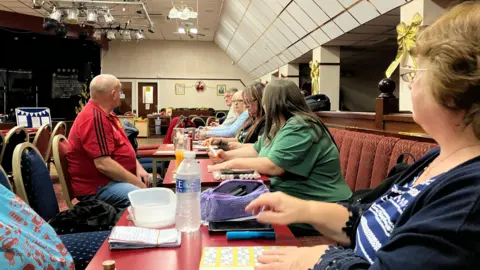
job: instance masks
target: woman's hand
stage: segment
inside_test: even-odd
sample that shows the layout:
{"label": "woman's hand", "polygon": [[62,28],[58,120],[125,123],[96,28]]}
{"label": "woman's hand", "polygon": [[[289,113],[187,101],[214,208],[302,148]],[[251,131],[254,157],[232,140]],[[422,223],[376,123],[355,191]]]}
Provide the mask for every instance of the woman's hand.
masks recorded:
{"label": "woman's hand", "polygon": [[244,145],[238,142],[229,142],[228,145],[228,149],[233,150],[240,148]]}
{"label": "woman's hand", "polygon": [[229,161],[225,161],[227,162],[219,163],[208,167],[209,172],[219,171],[225,169],[231,169],[231,162]]}
{"label": "woman's hand", "polygon": [[317,264],[321,257],[329,247],[326,245],[322,245],[320,246],[296,248],[298,247],[282,248],[274,250],[269,250],[263,253],[263,255],[259,256],[258,260],[261,264],[256,266],[254,270],[301,270],[312,269]]}
{"label": "woman's hand", "polygon": [[204,146],[213,145],[218,145],[222,143],[222,138],[218,138],[212,137],[210,138],[206,140],[205,139]]}
{"label": "woman's hand", "polygon": [[309,202],[287,195],[281,192],[262,194],[260,197],[250,203],[246,208],[246,212],[253,212],[253,215],[257,215],[257,219],[259,222],[286,225],[294,223],[308,223],[309,207]]}
{"label": "woman's hand", "polygon": [[208,154],[213,163],[219,163],[224,162],[226,158],[226,154],[224,150],[220,149],[218,149],[214,152],[216,152],[216,156],[213,152],[209,151]]}

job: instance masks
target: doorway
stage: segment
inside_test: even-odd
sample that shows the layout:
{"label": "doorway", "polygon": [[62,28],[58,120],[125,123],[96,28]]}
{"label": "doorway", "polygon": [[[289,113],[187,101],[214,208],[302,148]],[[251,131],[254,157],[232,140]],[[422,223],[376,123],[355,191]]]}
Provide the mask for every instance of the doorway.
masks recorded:
{"label": "doorway", "polygon": [[146,118],[148,114],[153,114],[151,113],[157,112],[158,108],[157,109],[158,103],[158,87],[157,82],[138,82],[137,86],[138,98],[138,109],[137,116]]}

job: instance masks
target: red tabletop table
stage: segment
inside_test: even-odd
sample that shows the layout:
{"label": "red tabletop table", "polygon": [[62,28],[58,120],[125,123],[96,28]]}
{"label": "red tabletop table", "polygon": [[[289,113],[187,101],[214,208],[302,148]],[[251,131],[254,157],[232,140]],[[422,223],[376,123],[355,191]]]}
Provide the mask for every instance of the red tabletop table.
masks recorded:
{"label": "red tabletop table", "polygon": [[[160,145],[156,152],[153,153],[151,157],[152,159],[152,174],[153,176],[157,175],[157,162],[165,162],[173,160],[175,160],[175,156],[174,145],[172,144],[164,144]],[[207,159],[209,158],[208,153],[209,152],[205,151],[194,150],[196,153],[196,158],[199,159]],[[153,181],[154,185],[156,184],[156,181]]]}
{"label": "red tabletop table", "polygon": [[[212,173],[208,171],[208,166],[214,163],[209,159],[205,159],[203,160],[198,160],[199,165],[201,169],[201,183],[202,187],[209,187],[218,186],[221,180],[215,180]],[[174,180],[174,171],[176,167],[176,164],[173,160],[169,165],[168,169],[165,175],[163,185],[164,187],[173,188],[177,185]],[[270,181],[268,177],[262,175],[258,180],[263,180],[266,185],[270,185]]]}
{"label": "red tabletop table", "polygon": [[[227,241],[225,235],[209,235],[207,226],[202,226],[199,232],[188,234],[183,233],[181,247],[175,248],[157,248],[133,250],[110,250],[108,244],[108,238],[103,244],[96,254],[87,268],[87,270],[102,270],[102,263],[106,260],[114,260],[116,263],[116,270],[149,270],[154,269],[177,270],[198,270],[204,246],[205,247],[268,246],[299,246],[299,243],[288,228],[287,226],[279,226],[275,225],[274,229],[276,233],[276,240],[255,240]],[[117,224],[119,226],[134,226],[131,222],[127,220],[128,213],[125,212]]]}

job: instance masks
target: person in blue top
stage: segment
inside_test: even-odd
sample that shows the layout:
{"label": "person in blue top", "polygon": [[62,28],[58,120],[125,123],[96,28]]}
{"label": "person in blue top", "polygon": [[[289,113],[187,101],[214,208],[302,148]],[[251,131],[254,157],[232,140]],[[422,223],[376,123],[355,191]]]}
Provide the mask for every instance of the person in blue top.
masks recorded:
{"label": "person in blue top", "polygon": [[246,111],[245,103],[243,99],[243,94],[242,96],[243,91],[237,91],[232,98],[232,106],[235,114],[240,115],[236,119],[231,125],[227,126],[221,126],[213,128],[208,130],[206,134],[207,137],[218,137],[231,138],[235,136],[241,127],[242,127],[249,116],[247,109]]}
{"label": "person in blue top", "polygon": [[267,251],[257,259],[261,264],[255,269],[303,270],[307,269],[322,270],[326,269],[353,270],[366,269],[377,270],[382,269],[395,270],[418,269],[480,269],[480,47],[480,2],[470,1],[456,6],[419,33],[414,53],[417,57],[418,68],[404,68],[400,70],[402,79],[408,81],[412,93],[413,119],[440,145],[401,174],[388,189],[371,203],[361,204],[357,201],[340,204],[302,200],[280,193],[273,193],[261,196],[247,207],[245,211],[257,214],[258,221],[278,224],[307,223],[312,225],[325,236],[339,243],[342,247],[323,245],[305,248],[291,248]]}

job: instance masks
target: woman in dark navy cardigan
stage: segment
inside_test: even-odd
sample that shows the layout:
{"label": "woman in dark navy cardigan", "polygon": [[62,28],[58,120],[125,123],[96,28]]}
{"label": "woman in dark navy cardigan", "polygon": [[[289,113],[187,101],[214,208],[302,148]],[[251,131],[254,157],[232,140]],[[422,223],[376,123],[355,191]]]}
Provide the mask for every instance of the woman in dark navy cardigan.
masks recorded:
{"label": "woman in dark navy cardigan", "polygon": [[302,270],[307,269],[396,269],[400,270],[415,269],[480,269],[480,30],[480,3],[472,1],[458,5],[439,18],[436,22],[422,31],[417,38],[417,46],[414,52],[417,57],[418,68],[401,68],[401,78],[408,81],[412,94],[413,118],[431,136],[437,141],[440,147],[431,151],[402,174],[385,193],[372,203],[367,205],[356,203],[343,205],[339,204],[305,201],[280,193],[273,193],[262,196],[250,204],[246,210],[258,213],[258,221],[278,224],[305,223],[311,224],[324,235],[338,242],[342,246],[320,246],[304,248],[290,248],[268,251],[258,258],[261,263],[256,269]]}

